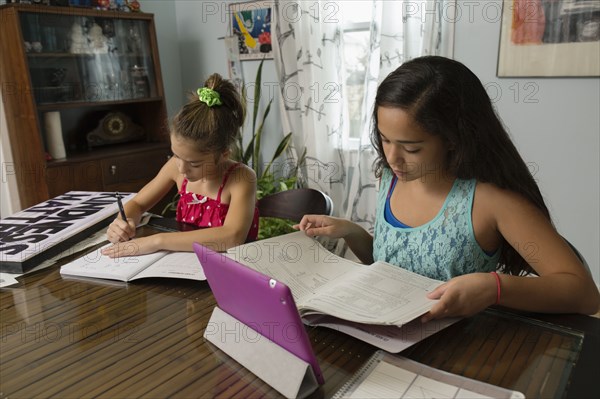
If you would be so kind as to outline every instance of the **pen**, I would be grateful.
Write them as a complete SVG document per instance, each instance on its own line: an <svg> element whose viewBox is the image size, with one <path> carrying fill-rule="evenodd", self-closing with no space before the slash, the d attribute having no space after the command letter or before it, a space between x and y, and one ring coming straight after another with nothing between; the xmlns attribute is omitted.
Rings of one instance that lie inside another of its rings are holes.
<svg viewBox="0 0 600 399"><path fill-rule="evenodd" d="M120 196L119 192L116 192L117 203L118 205L121 218L125 221L127 221L126 215L124 209L121 199L121 194Z"/></svg>

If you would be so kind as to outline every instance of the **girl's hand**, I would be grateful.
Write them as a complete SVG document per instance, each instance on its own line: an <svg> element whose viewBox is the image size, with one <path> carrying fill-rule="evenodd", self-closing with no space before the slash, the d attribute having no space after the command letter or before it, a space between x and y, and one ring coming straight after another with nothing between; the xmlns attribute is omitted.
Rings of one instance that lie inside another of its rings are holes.
<svg viewBox="0 0 600 399"><path fill-rule="evenodd" d="M102 249L101 254L113 258L133 256L137 256L152 253L158 251L158 246L156 242L157 235L154 235L124 242L118 242L111 246Z"/></svg>
<svg viewBox="0 0 600 399"><path fill-rule="evenodd" d="M128 217L127 222L118 217L110 224L107 230L107 237L110 242L114 244L120 242L124 242L128 241L135 236L136 232L136 227L133 219L129 218Z"/></svg>
<svg viewBox="0 0 600 399"><path fill-rule="evenodd" d="M473 273L453 278L447 282L440 285L433 291L426 296L431 299L440 299L429 312L421 318L422 322L426 322L433 319L437 319L449 317L469 317L496 303L497 290L496 279L491 273Z"/></svg>
<svg viewBox="0 0 600 399"><path fill-rule="evenodd" d="M350 234L352 223L344 219L321 215L305 215L302 219L299 224L292 226L293 228L304 232L309 236L323 236L333 238L343 238Z"/></svg>
<svg viewBox="0 0 600 399"><path fill-rule="evenodd" d="M322 215L305 215L302 219L299 224L293 226L294 229L304 231L307 236L321 236L334 239L343 238L346 242L351 250L362 263L369 264L373 263L373 237L359 225L349 220L345 219Z"/></svg>

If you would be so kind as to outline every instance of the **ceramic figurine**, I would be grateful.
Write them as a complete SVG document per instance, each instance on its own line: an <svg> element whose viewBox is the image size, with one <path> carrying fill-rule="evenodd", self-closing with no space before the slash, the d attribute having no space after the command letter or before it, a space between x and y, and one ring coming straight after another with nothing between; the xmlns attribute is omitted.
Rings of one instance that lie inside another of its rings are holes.
<svg viewBox="0 0 600 399"><path fill-rule="evenodd" d="M38 53L42 52L43 47L41 43L42 42L36 41L31 43L32 49L33 51Z"/></svg>
<svg viewBox="0 0 600 399"><path fill-rule="evenodd" d="M104 10L108 10L110 5L110 0L97 0L96 2L98 10L99 9Z"/></svg>
<svg viewBox="0 0 600 399"><path fill-rule="evenodd" d="M79 23L75 23L72 25L70 38L71 40L70 53L77 54L85 54L90 52L89 50L88 41L83 32L83 27Z"/></svg>
<svg viewBox="0 0 600 399"><path fill-rule="evenodd" d="M88 35L88 40L91 52L94 53L107 53L108 49L107 38L103 34L102 28L98 24L94 23L89 30Z"/></svg>
<svg viewBox="0 0 600 399"><path fill-rule="evenodd" d="M134 0L128 1L126 0L126 2L128 6L132 12L140 12L141 10L141 6L138 0Z"/></svg>

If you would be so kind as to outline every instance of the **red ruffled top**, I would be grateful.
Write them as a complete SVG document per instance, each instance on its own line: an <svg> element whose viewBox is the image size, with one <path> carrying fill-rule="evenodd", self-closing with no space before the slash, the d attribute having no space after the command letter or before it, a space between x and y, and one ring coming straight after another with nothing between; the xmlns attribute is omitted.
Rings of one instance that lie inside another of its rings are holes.
<svg viewBox="0 0 600 399"><path fill-rule="evenodd" d="M217 198L213 199L205 196L187 191L187 186L188 180L184 179L179 193L180 197L177 207L176 216L177 221L191 224L205 228L222 226L225 220L230 205L221 202L221 193L226 184L230 173L241 163L236 163L227 170L218 191ZM247 242L256 240L258 233L259 214L257 206L255 207L253 219L246 241Z"/></svg>

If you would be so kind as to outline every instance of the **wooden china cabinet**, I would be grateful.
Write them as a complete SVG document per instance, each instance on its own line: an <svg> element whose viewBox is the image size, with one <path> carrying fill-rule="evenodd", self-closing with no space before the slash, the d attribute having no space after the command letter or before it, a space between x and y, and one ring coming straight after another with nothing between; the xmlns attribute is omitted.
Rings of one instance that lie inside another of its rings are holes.
<svg viewBox="0 0 600 399"><path fill-rule="evenodd" d="M0 5L0 84L14 165L6 165L5 173L15 173L21 206L25 208L70 190L135 192L156 174L170 154L167 130L167 117L153 14L97 10L89 8L48 6L21 4ZM51 153L58 154L56 148L65 150L53 159Z"/></svg>

